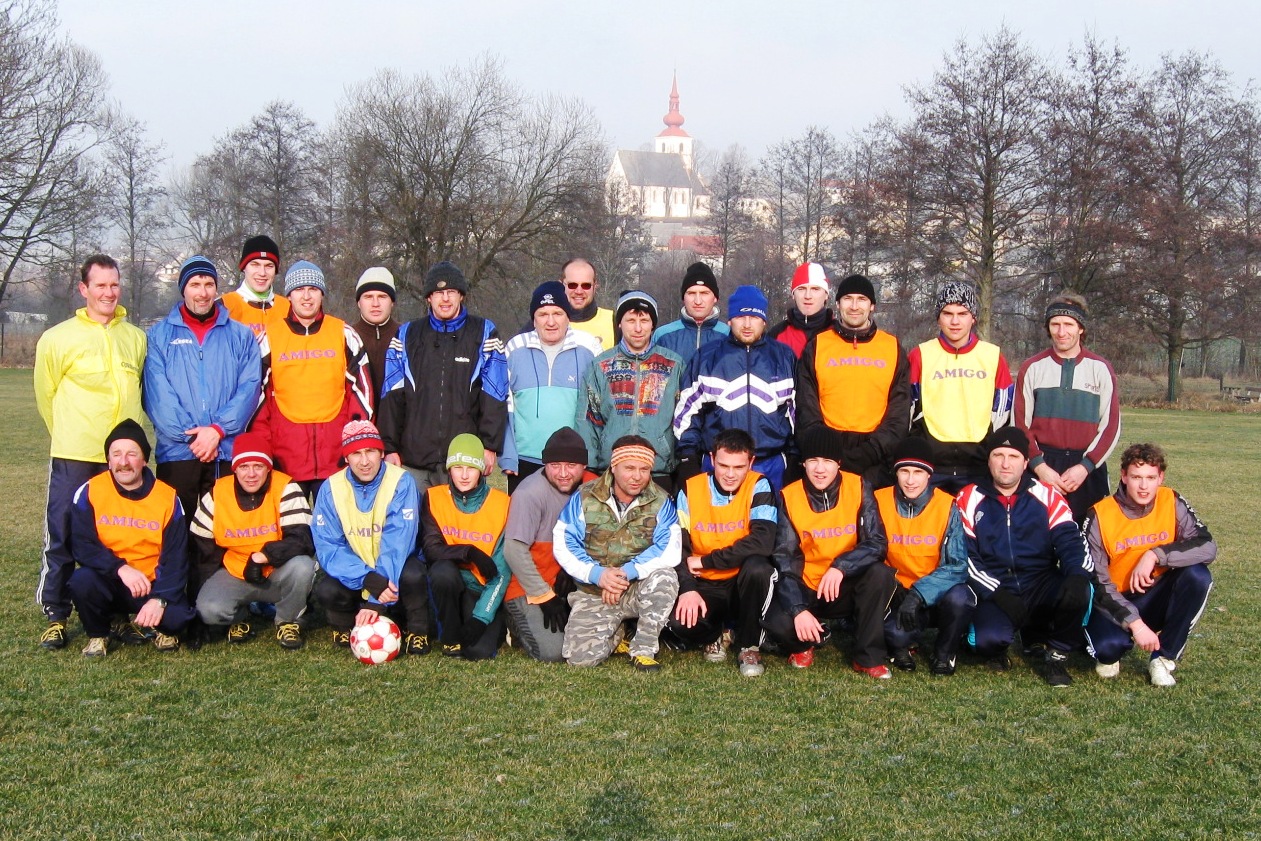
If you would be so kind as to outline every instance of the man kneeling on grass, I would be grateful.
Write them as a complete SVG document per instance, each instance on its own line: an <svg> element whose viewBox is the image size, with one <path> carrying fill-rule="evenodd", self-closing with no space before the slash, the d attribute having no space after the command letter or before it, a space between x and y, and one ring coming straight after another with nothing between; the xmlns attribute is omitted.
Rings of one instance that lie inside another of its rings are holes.
<svg viewBox="0 0 1261 841"><path fill-rule="evenodd" d="M305 645L299 620L305 611L316 573L311 526L311 511L301 487L286 474L272 470L272 456L266 437L246 432L235 437L232 454L232 475L221 477L201 499L189 529L202 559L202 586L197 599L197 612L208 628L226 630L229 643L244 643L256 633L247 618L251 601L275 604L276 639L282 648L293 650Z"/></svg>
<svg viewBox="0 0 1261 841"><path fill-rule="evenodd" d="M179 648L178 635L195 615L185 596L187 573L187 525L174 488L156 479L146 464L152 449L141 426L129 418L116 425L104 442L108 469L82 485L75 494L71 514L70 551L78 567L69 579L69 590L88 637L83 656L100 657L107 654L112 618L117 614L135 614L135 618L116 631L125 642L143 642L151 635L158 651L173 651Z"/></svg>
<svg viewBox="0 0 1261 841"><path fill-rule="evenodd" d="M756 452L753 437L743 429L726 429L715 435L711 473L704 472L687 480L676 497L685 561L678 568L680 596L669 626L672 633L683 642L703 647L706 660L725 663L729 638L728 623L734 624L740 674L749 678L764 674L759 647L763 633L761 623L768 606L775 571L770 559L774 549L777 518L775 493L767 479L751 469Z"/></svg>
<svg viewBox="0 0 1261 841"><path fill-rule="evenodd" d="M451 440L445 464L450 484L427 487L421 517L421 538L444 656L473 660L491 659L496 655L504 627L502 604L512 575L504 556L503 535L509 512L509 495L488 485L484 474L487 469L482 441L472 433L462 433Z"/></svg>
<svg viewBox="0 0 1261 841"><path fill-rule="evenodd" d="M342 430L342 454L349 466L333 474L319 489L314 510L313 537L319 562L326 574L313 591L325 610L335 646L348 647L351 627L376 621L380 614L402 607L402 616L394 615L405 630L403 652L420 656L430 651L428 600L424 564L416 555L419 497L415 482L404 468L384 462L384 444L376 427L370 421L352 420Z"/></svg>
<svg viewBox="0 0 1261 841"><path fill-rule="evenodd" d="M593 666L605 661L618 645L617 635L625 618L638 618L637 630L627 649L633 664L640 671L658 672L659 639L678 594L677 566L681 556L681 541L675 506L668 494L651 480L656 454L651 444L641 436L629 435L618 438L611 447L609 469L599 478L584 484L565 507L554 529L553 546L557 560L576 582L578 590L570 595L571 613L566 628L562 654L571 665Z"/></svg>
<svg viewBox="0 0 1261 841"><path fill-rule="evenodd" d="M799 437L805 478L786 486L781 493L783 513L779 520L774 560L780 574L764 626L789 657L789 664L798 669L813 665L815 647L822 644L830 633L821 620L853 617L856 626L852 669L875 679L890 679L882 624L896 586L893 570L882 562L886 551L886 537L879 511L867 480L841 469L841 447L831 431L819 427Z"/></svg>
<svg viewBox="0 0 1261 841"><path fill-rule="evenodd" d="M1119 675L1121 657L1136 645L1149 654L1148 671L1152 686L1168 687L1176 684L1173 673L1191 632L1205 608L1213 577L1207 565L1216 558L1217 548L1210 532L1179 493L1163 486L1166 467L1165 452L1154 444L1136 444L1126 449L1121 458L1121 487L1114 495L1094 505L1082 528L1095 563L1096 603L1087 628L1090 651L1097 659L1096 672L1105 679Z"/></svg>

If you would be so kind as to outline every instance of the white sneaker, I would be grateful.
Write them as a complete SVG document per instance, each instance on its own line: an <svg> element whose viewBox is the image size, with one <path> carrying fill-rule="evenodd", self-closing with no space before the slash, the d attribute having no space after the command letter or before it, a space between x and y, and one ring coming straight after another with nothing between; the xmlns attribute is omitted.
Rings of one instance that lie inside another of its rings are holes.
<svg viewBox="0 0 1261 841"><path fill-rule="evenodd" d="M1177 683L1172 674L1176 667L1176 663L1168 658L1157 657L1150 660L1148 669L1151 682L1153 686L1162 687L1172 687Z"/></svg>
<svg viewBox="0 0 1261 841"><path fill-rule="evenodd" d="M726 661L730 639L725 630L716 640L704 647L703 652L703 656L707 661L715 663L722 663Z"/></svg>
<svg viewBox="0 0 1261 841"><path fill-rule="evenodd" d="M1100 678L1107 679L1115 678L1119 675L1120 669L1120 664L1118 660L1118 663L1106 664L1099 662L1095 663L1095 671Z"/></svg>

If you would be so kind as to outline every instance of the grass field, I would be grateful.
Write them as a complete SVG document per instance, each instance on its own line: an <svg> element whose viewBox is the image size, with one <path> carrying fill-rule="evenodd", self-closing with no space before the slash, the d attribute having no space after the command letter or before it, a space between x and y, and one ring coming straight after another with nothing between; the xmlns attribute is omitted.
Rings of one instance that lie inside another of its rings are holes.
<svg viewBox="0 0 1261 841"><path fill-rule="evenodd" d="M1188 496L1221 544L1215 590L1170 691L1150 688L1138 654L1126 660L1121 678L1102 683L1083 654L1072 660L1073 687L1054 692L1021 660L1004 676L967 661L952 679L932 679L924 669L881 683L854 674L836 651L823 652L812 670L798 672L772 657L765 677L749 681L694 654L664 653L662 673L644 676L618 661L590 671L534 663L513 650L488 663L453 662L432 654L367 669L318 634L301 653L281 652L270 639L163 656L147 648L116 650L102 662L84 660L79 625L67 651L44 653L34 644L43 623L32 597L36 582L46 465L46 436L32 405L29 371L0 370L0 491L0 681L0 838L693 839L1251 838L1261 836L1258 698L1261 693L1261 602L1255 548L1261 544L1261 507L1249 482L1261 472L1257 415L1126 411L1123 441L1158 440L1171 452L1170 483Z"/></svg>

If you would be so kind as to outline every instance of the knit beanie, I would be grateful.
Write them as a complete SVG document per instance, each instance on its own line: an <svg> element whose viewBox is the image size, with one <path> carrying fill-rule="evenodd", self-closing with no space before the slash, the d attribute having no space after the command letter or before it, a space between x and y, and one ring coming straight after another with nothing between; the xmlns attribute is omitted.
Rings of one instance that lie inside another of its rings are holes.
<svg viewBox="0 0 1261 841"><path fill-rule="evenodd" d="M824 268L821 264L813 262L807 262L798 266L794 273L791 281L790 292L802 286L818 288L826 292L830 291L829 282Z"/></svg>
<svg viewBox="0 0 1261 841"><path fill-rule="evenodd" d="M757 286L743 285L736 288L729 299L728 310L728 320L743 316L755 316L760 318L765 322L768 318L767 313L769 306L766 296Z"/></svg>
<svg viewBox="0 0 1261 841"><path fill-rule="evenodd" d="M278 247L272 239L264 235L252 236L244 242L238 268L242 271L248 263L255 259L262 259L271 260L278 268L280 261L280 255Z"/></svg>
<svg viewBox="0 0 1261 841"><path fill-rule="evenodd" d="M231 464L234 471L239 465L251 463L265 464L268 468L273 467L273 458L267 437L259 433L253 432L244 432L237 435L233 443Z"/></svg>
<svg viewBox="0 0 1261 841"><path fill-rule="evenodd" d="M322 293L327 294L327 288L323 272L314 264L308 261L300 260L292 265L285 275L284 288L284 293L287 297L295 290L299 288L310 287L318 288Z"/></svg>
<svg viewBox="0 0 1261 841"><path fill-rule="evenodd" d="M397 301L397 291L394 277L388 269L379 266L368 268L362 273L357 282L355 292L357 302L364 293L372 291L382 292L388 295L392 301Z"/></svg>
<svg viewBox="0 0 1261 841"><path fill-rule="evenodd" d="M872 303L877 302L873 284L867 277L859 274L853 274L841 281L836 292L836 297L838 301L846 295L856 294L866 296Z"/></svg>
<svg viewBox="0 0 1261 841"><path fill-rule="evenodd" d="M617 302L614 317L614 326L619 325L624 315L629 311L636 311L648 313L654 328L658 325L658 313L656 300L649 294L639 290L630 290L622 293Z"/></svg>
<svg viewBox="0 0 1261 841"><path fill-rule="evenodd" d="M196 255L185 260L180 266L178 284L179 290L182 296L188 280L197 275L204 275L212 278L218 287L219 278L216 266L204 256Z"/></svg>
<svg viewBox="0 0 1261 841"><path fill-rule="evenodd" d="M542 463L547 464L559 462L586 465L588 464L588 453L585 443L580 434L570 427L561 427L552 434L547 441L542 451Z"/></svg>
<svg viewBox="0 0 1261 841"><path fill-rule="evenodd" d="M427 298L435 292L448 289L453 289L464 295L468 294L469 288L465 275L455 264L449 261L441 261L430 268L425 277L423 288L423 297Z"/></svg>
<svg viewBox="0 0 1261 841"><path fill-rule="evenodd" d="M916 467L924 470L930 474L934 473L935 469L932 459L932 450L927 440L918 436L909 436L901 441L893 451L893 468L895 472L902 467Z"/></svg>
<svg viewBox="0 0 1261 841"><path fill-rule="evenodd" d="M947 305L957 305L965 307L974 318L978 317L979 306L975 288L969 283L961 281L947 281L938 290L935 301L935 312L938 317Z"/></svg>
<svg viewBox="0 0 1261 841"><path fill-rule="evenodd" d="M687 268L681 284L681 297L686 295L687 291L694 286L702 286L708 288L716 297L720 297L718 283L711 267L704 263L699 261L692 264Z"/></svg>
<svg viewBox="0 0 1261 841"><path fill-rule="evenodd" d="M384 451L385 447L378 429L371 421L358 419L351 421L344 425L342 432L342 444L341 448L342 456L346 457L353 453L363 449L376 449Z"/></svg>
<svg viewBox="0 0 1261 841"><path fill-rule="evenodd" d="M560 307L568 317L573 318L573 309L566 296L564 285L558 280L543 282L534 291L530 303L529 313L531 320L541 307L548 306Z"/></svg>
<svg viewBox="0 0 1261 841"><path fill-rule="evenodd" d="M110 448L115 441L124 440L130 440L137 443L146 462L150 459L151 451L151 446L143 429L139 423L132 419L128 418L116 425L106 438L104 448L107 459Z"/></svg>
<svg viewBox="0 0 1261 841"><path fill-rule="evenodd" d="M446 464L448 469L454 465L461 464L474 467L479 471L485 471L485 449L480 439L471 433L461 433L453 438L449 446Z"/></svg>
<svg viewBox="0 0 1261 841"><path fill-rule="evenodd" d="M981 447L987 458L995 450L999 448L1009 448L1018 451L1023 457L1028 458L1029 452L1029 441L1025 432L1019 428L1009 426L992 431L982 440Z"/></svg>
<svg viewBox="0 0 1261 841"><path fill-rule="evenodd" d="M816 425L797 435L797 440L802 462L812 458L826 458L842 464L842 449L836 432L826 427Z"/></svg>
<svg viewBox="0 0 1261 841"><path fill-rule="evenodd" d="M1064 298L1056 298L1046 309L1044 322L1048 328L1051 319L1058 316L1067 316L1077 321L1083 330L1087 327L1088 313L1085 307L1075 301Z"/></svg>

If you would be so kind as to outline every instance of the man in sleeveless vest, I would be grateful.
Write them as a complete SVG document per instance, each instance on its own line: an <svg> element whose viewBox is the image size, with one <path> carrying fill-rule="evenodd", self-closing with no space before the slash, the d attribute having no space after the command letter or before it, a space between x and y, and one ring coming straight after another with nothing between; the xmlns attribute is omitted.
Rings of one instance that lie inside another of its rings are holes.
<svg viewBox="0 0 1261 841"><path fill-rule="evenodd" d="M286 475L272 469L273 462L267 441L255 433L242 433L234 441L231 465L233 473L218 480L199 502L189 532L209 573L196 601L198 613L205 625L226 635L229 643L244 643L256 634L247 616L251 601L275 604L276 640L283 649L296 650L304 646L300 619L305 611L317 569L311 529L311 509L301 488Z"/></svg>
<svg viewBox="0 0 1261 841"><path fill-rule="evenodd" d="M905 436L909 426L910 398L909 365L896 337L878 329L872 317L877 296L870 280L861 275L850 275L838 285L836 296L837 318L831 325L805 344L797 369L797 429L802 435L818 427L832 437L846 471L883 483L887 461L895 445Z"/></svg>
<svg viewBox="0 0 1261 841"><path fill-rule="evenodd" d="M463 432L450 441L446 463L449 484L432 486L425 491L421 519L421 544L438 624L443 655L471 660L493 659L503 636L504 620L501 608L512 574L504 557L503 536L509 513L509 495L489 485L485 477L484 449L478 436Z"/></svg>
<svg viewBox="0 0 1261 841"><path fill-rule="evenodd" d="M142 375L147 341L144 332L126 320L126 309L119 305L121 290L117 261L105 254L90 256L81 267L78 290L86 303L73 316L44 332L37 344L33 377L36 406L51 438L44 541L36 598L47 620L39 645L46 650L59 650L67 645L67 622L73 608L68 582L75 566L69 546L72 500L78 487L107 468L103 442L109 430L126 418L142 418Z"/></svg>
<svg viewBox="0 0 1261 841"><path fill-rule="evenodd" d="M320 269L307 261L297 261L286 274L285 288L292 310L284 320L267 324L262 338L263 398L249 430L262 434L270 444L277 468L299 483L309 496L313 496L324 479L338 471L341 460L342 429L353 419L368 420L372 417L371 385L363 345L354 330L342 320L324 313L325 277Z"/></svg>
<svg viewBox="0 0 1261 841"><path fill-rule="evenodd" d="M834 317L833 312L828 306L830 295L830 284L824 268L820 263L808 262L797 267L791 280L790 293L792 302L784 319L770 330L769 337L788 346L793 352L795 358L799 359L807 342L832 324Z"/></svg>
<svg viewBox="0 0 1261 841"><path fill-rule="evenodd" d="M634 669L648 673L661 670L657 657L660 633L665 627L679 591L675 569L681 558L681 541L675 506L667 493L651 479L657 455L646 438L627 434L612 443L609 469L600 477L583 485L565 507L553 531L553 547L557 560L579 588L569 596L571 608L562 652L569 665L594 666L604 662L617 647L622 621L637 618L637 629L627 648Z"/></svg>
<svg viewBox="0 0 1261 841"><path fill-rule="evenodd" d="M970 586L978 599L969 641L995 671L1005 671L1011 666L1007 651L1019 630L1026 655L1043 660L1046 683L1057 688L1071 685L1065 653L1083 644L1082 628L1091 603L1093 564L1067 502L1059 491L1025 473L1028 462L1029 442L1022 430L1008 426L990 433L983 443L992 478L965 488L957 498L967 542Z"/></svg>
<svg viewBox="0 0 1261 841"><path fill-rule="evenodd" d="M575 430L566 426L550 435L542 451L543 469L522 480L513 493L504 535L504 556L513 574L505 597L504 606L512 636L533 659L549 662L561 662L565 628L570 612L568 596L573 589L572 577L561 569L553 550L553 530L562 510L583 481L596 477L585 472L589 457L584 442Z"/></svg>
<svg viewBox="0 0 1261 841"><path fill-rule="evenodd" d="M955 495L966 485L982 481L989 473L980 449L980 443L989 432L1009 424L1014 388L1009 365L996 345L980 340L974 331L978 306L976 291L970 283L949 280L941 286L936 297L938 336L913 348L909 353L912 431L929 442L931 460L935 467L931 480L933 486Z"/></svg>
<svg viewBox="0 0 1261 841"><path fill-rule="evenodd" d="M615 320L613 311L597 306L598 283L594 267L585 258L574 258L567 261L562 267L560 282L564 285L572 312L571 326L595 337L600 343L602 351L610 350L615 344Z"/></svg>
<svg viewBox="0 0 1261 841"><path fill-rule="evenodd" d="M383 612L391 615L404 631L403 652L419 656L429 653L429 608L424 563L416 554L420 498L413 478L403 469L384 462L384 446L378 430L371 422L360 420L345 424L341 450L349 466L330 477L321 487L315 504L312 530L318 560L326 575L315 585L314 594L325 610L335 646L348 647L351 627L374 622Z"/></svg>
<svg viewBox="0 0 1261 841"><path fill-rule="evenodd" d="M914 672L916 665L911 649L921 641L923 629L938 628L935 651L930 663L932 674L945 677L955 673L958 648L970 622L976 598L968 586L967 549L959 511L950 495L930 485L934 469L930 446L923 438L908 437L894 450L895 485L874 492L888 541L886 563L893 568L898 585L892 604L893 610L884 622L885 637L895 669Z"/></svg>
<svg viewBox="0 0 1261 841"><path fill-rule="evenodd" d="M1015 391L1014 424L1026 432L1030 440L1030 467L1038 479L1066 495L1075 519L1080 524L1093 504L1107 497L1111 491L1105 461L1120 440L1119 392L1115 375L1108 361L1082 347L1088 316L1085 299L1073 293L1055 297L1046 310L1046 328L1053 346L1023 362L1018 373Z"/></svg>
<svg viewBox="0 0 1261 841"><path fill-rule="evenodd" d="M447 483L444 467L449 443L458 433L474 433L481 441L488 475L503 449L507 418L507 373L504 349L494 322L469 313L464 302L470 286L459 268L447 260L433 265L425 276L423 288L430 312L401 326L386 353L386 372L378 420L390 463L407 468L422 493L429 487Z"/></svg>
<svg viewBox="0 0 1261 841"><path fill-rule="evenodd" d="M880 514L868 481L843 469L838 438L819 428L800 437L805 477L785 487L780 496L781 514L779 518L774 561L779 574L775 587L775 597L764 624L771 637L789 654L789 664L798 669L813 665L815 647L823 644L831 634L823 621L852 617L855 625L852 669L875 679L891 678L882 624L896 587L893 570L883 563L887 542Z"/></svg>
<svg viewBox="0 0 1261 841"><path fill-rule="evenodd" d="M287 317L290 311L289 301L285 297L277 296L274 291L274 284L280 262L279 248L269 236L259 235L248 238L244 243L238 266L243 275L238 288L223 295L222 302L231 318L246 325L256 338L260 338L268 324L278 323Z"/></svg>
<svg viewBox="0 0 1261 841"><path fill-rule="evenodd" d="M678 565L679 598L669 624L670 631L685 644L703 647L706 660L725 663L728 643L727 625L734 625L734 640L738 649L737 663L741 676L756 677L764 673L760 650L763 633L761 623L769 606L775 574L770 558L774 551L777 517L775 492L768 480L753 470L755 447L753 438L742 429L728 429L717 434L711 455L712 471L692 476L678 492L677 505L684 563Z"/></svg>
<svg viewBox="0 0 1261 841"><path fill-rule="evenodd" d="M1163 449L1152 444L1136 444L1126 449L1121 458L1121 486L1114 495L1094 505L1082 528L1095 563L1096 601L1086 632L1099 677L1114 678L1120 673L1120 660L1134 645L1149 654L1148 673L1152 686L1169 687L1176 683L1173 674L1189 636L1205 608L1213 581L1208 565L1216 558L1217 548L1211 533L1183 497L1163 484L1167 463Z"/></svg>
<svg viewBox="0 0 1261 841"><path fill-rule="evenodd" d="M114 427L105 440L108 470L87 481L75 492L71 516L70 550L78 567L70 577L69 590L88 639L83 656L100 657L107 655L112 619L117 614L135 615L124 631L126 641L143 643L150 635L158 651L173 651L179 648L178 636L195 614L185 595L187 568L187 527L175 489L157 479L146 464L152 450L142 427L128 418Z"/></svg>
<svg viewBox="0 0 1261 841"><path fill-rule="evenodd" d="M681 286L682 307L680 318L658 327L653 334L653 342L677 354L685 366L700 348L711 342L719 340L729 333L728 324L722 320L717 303L720 296L718 282L711 268L703 262L696 262L687 267Z"/></svg>

